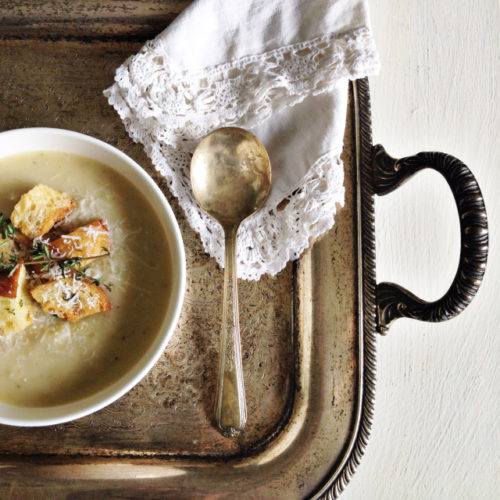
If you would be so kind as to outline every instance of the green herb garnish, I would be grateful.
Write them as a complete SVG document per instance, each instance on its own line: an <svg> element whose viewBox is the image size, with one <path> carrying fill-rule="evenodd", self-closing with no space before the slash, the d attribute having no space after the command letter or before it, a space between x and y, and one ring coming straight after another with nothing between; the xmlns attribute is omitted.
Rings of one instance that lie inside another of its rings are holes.
<svg viewBox="0 0 500 500"><path fill-rule="evenodd" d="M79 272L84 274L86 272L74 268L83 260L92 260L104 257L110 255L109 251L106 253L101 255L85 257L76 257L72 258L62 257L60 258L52 256L48 247L45 243L39 242L31 251L32 261L28 261L23 264L30 265L43 264L42 271L48 271L52 265L57 264L60 268L65 278L65 271L73 269L78 273Z"/></svg>
<svg viewBox="0 0 500 500"><path fill-rule="evenodd" d="M81 259L82 258L71 258L69 259L65 259L57 261L57 263L61 271L63 279L64 277L65 279L65 271L68 271L74 268Z"/></svg>
<svg viewBox="0 0 500 500"><path fill-rule="evenodd" d="M4 217L3 213L0 213L0 232L2 236L3 240L8 238L12 239L15 232L15 229L10 219Z"/></svg>
<svg viewBox="0 0 500 500"><path fill-rule="evenodd" d="M9 254L9 257L7 262L3 262L3 254L0 254L0 269L2 269L8 271L8 277L11 277L19 266L19 256L13 254Z"/></svg>

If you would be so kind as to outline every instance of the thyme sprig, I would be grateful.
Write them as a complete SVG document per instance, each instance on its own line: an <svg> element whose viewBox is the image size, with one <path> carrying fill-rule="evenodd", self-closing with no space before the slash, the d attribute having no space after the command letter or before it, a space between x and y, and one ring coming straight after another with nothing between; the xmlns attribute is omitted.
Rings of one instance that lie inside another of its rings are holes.
<svg viewBox="0 0 500 500"><path fill-rule="evenodd" d="M3 262L3 253L0 253L0 269L6 270L10 272L8 272L8 277L11 277L15 272L18 267L20 262L19 263L20 259L19 256L13 254L9 254L7 262Z"/></svg>
<svg viewBox="0 0 500 500"><path fill-rule="evenodd" d="M82 274L82 271L75 267L83 260L93 260L105 257L110 255L109 250L102 254L96 256L82 257L74 257L70 258L64 257L54 257L46 244L42 242L38 242L35 247L31 251L31 256L32 260L24 263L26 265L38 265L43 264L41 271L48 271L53 265L57 264L61 270L63 277L65 277L65 272L73 269L78 273Z"/></svg>
<svg viewBox="0 0 500 500"><path fill-rule="evenodd" d="M68 258L64 257L58 258L52 256L48 247L44 242L38 242L36 246L32 249L32 261L25 262L26 265L43 264L42 269L41 267L42 272L48 271L56 263L61 271L62 277L65 278L68 271L72 271L72 272L76 279L81 280L85 278L91 280L92 284L99 286L102 284L108 291L111 291L112 283L101 283L101 280L87 275L87 271L89 270L89 265L82 268L79 266L83 260L93 260L109 256L111 252L106 247L102 247L102 249L105 253L96 256L84 257L78 257Z"/></svg>
<svg viewBox="0 0 500 500"><path fill-rule="evenodd" d="M90 266L86 266L86 267L79 269L81 268L74 268L74 274L76 279L80 280L85 278L86 279L90 279L92 283L98 286L102 285L103 286L109 291L111 291L112 283L101 283L100 279L89 276L86 274Z"/></svg>
<svg viewBox="0 0 500 500"><path fill-rule="evenodd" d="M91 256L79 257L67 258L51 257L48 259L38 260L32 259L34 260L24 262L25 265L48 264L46 263L62 265L66 269L71 269L78 263L84 260L93 260L106 257L111 254L108 253L95 256Z"/></svg>
<svg viewBox="0 0 500 500"><path fill-rule="evenodd" d="M8 239L6 238L13 239L14 237L15 231L16 231L10 219L4 217L3 213L0 212L0 232L3 239Z"/></svg>
<svg viewBox="0 0 500 500"><path fill-rule="evenodd" d="M88 266L81 269L78 267L82 260L91 260L100 259L111 254L109 250L105 253L88 257L55 257L51 255L48 247L45 243L39 242L31 250L31 260L23 262L18 255L13 254L9 254L6 262L3 261L3 253L0 253L0 269L4 269L9 271L9 277L13 274L21 262L26 266L41 265L42 272L48 271L52 266L57 265L61 271L63 278L67 277L65 272L73 270L77 279L87 278L86 273L89 268ZM95 281L100 281L92 278Z"/></svg>
<svg viewBox="0 0 500 500"><path fill-rule="evenodd" d="M62 277L65 278L70 270L77 280L88 279L94 284L98 286L102 286L111 292L113 283L101 283L101 280L87 275L90 266L80 267L82 261L93 260L109 256L111 251L103 246L102 248L105 253L96 256L67 258L65 257L56 257L52 256L48 247L45 243L39 242L30 251L32 260L24 261L17 255L9 253L7 261L4 262L3 253L0 253L0 270L5 270L9 271L8 276L12 276L21 263L27 266L34 265L41 265L41 271L45 272L50 270L52 266L57 265L61 271Z"/></svg>

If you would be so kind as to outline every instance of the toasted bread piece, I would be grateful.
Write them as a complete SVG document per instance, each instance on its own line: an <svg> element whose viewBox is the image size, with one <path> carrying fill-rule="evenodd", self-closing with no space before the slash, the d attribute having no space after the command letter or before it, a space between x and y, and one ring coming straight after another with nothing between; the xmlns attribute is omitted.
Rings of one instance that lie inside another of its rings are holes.
<svg viewBox="0 0 500 500"><path fill-rule="evenodd" d="M22 196L15 206L11 216L11 220L14 226L23 234L31 239L44 235L52 228L54 224L68 215L74 209L74 202L70 196L45 185L38 184Z"/></svg>
<svg viewBox="0 0 500 500"><path fill-rule="evenodd" d="M55 258L78 258L93 257L106 254L110 246L110 240L108 228L102 219L99 219L76 229L76 230L53 241L47 244L52 257Z"/></svg>
<svg viewBox="0 0 500 500"><path fill-rule="evenodd" d="M21 331L31 323L34 306L33 302L27 288L26 270L24 265L20 264L11 277L2 275L2 279L9 281L11 285L15 285L15 292L7 292L7 296L0 294L0 335L7 335ZM9 289L11 287L5 287L4 292ZM10 298L8 295L14 295Z"/></svg>
<svg viewBox="0 0 500 500"><path fill-rule="evenodd" d="M84 317L97 313L110 310L111 304L106 294L102 288L85 279L79 280L74 277L70 277L53 281L43 284L37 286L31 290L31 295L37 302L41 304L43 311L47 314L52 314L56 315L60 318L73 322Z"/></svg>
<svg viewBox="0 0 500 500"><path fill-rule="evenodd" d="M12 298L16 298L17 294L19 280L22 266L18 265L11 274L11 271L2 269L0 272L0 297Z"/></svg>

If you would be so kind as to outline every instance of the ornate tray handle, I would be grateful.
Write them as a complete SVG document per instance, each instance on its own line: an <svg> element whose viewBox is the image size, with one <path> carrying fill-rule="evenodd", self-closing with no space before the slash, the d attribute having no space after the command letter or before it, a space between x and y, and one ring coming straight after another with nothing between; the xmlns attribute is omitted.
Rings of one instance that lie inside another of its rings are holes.
<svg viewBox="0 0 500 500"><path fill-rule="evenodd" d="M486 211L483 198L478 183L468 167L455 157L437 152L424 152L413 156L397 159L391 158L380 144L373 147L373 162L374 192L378 195L388 194L406 181L415 173L424 168L431 168L442 174L450 186L457 205L460 223L461 241L460 257L457 272L449 289L440 299L432 302L423 301L407 290L396 284L385 282L378 284L376 290L378 317L378 332L386 334L392 321L402 317L418 319L423 321L438 322L450 319L460 313L472 300L477 292L485 272L488 250L488 228Z"/></svg>

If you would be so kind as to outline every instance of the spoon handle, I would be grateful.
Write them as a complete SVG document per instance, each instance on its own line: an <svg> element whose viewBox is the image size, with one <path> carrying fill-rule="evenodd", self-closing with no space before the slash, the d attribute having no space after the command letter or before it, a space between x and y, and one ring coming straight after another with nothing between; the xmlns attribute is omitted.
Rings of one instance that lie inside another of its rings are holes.
<svg viewBox="0 0 500 500"><path fill-rule="evenodd" d="M219 365L215 414L216 422L222 434L227 437L236 437L241 433L245 425L247 417L240 342L238 296L236 262L236 236L238 225L225 228L225 261L222 328L220 340Z"/></svg>

